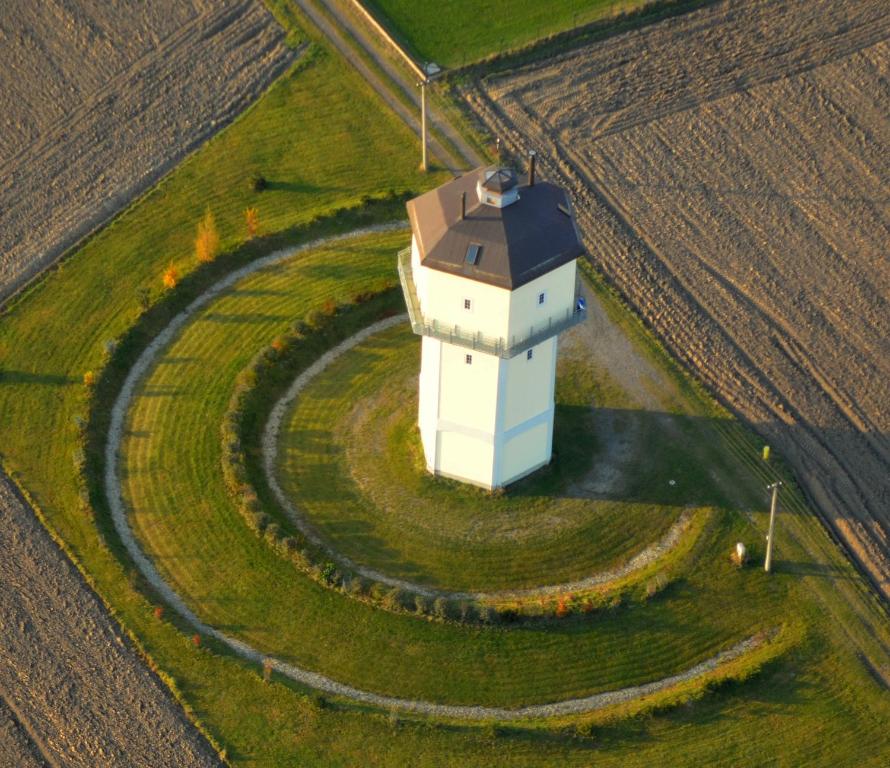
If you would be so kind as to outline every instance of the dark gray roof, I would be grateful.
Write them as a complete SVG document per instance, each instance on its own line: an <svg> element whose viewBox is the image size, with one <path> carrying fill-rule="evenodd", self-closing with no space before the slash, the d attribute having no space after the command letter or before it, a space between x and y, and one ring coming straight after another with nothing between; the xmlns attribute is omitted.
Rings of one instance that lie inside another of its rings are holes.
<svg viewBox="0 0 890 768"><path fill-rule="evenodd" d="M475 186L491 168L479 168L407 203L409 218L419 246L421 265L512 290L584 254L568 195L563 188L539 179L532 187L520 185L518 202L501 208L479 203ZM473 244L481 246L474 266L467 262L467 251ZM461 193L466 193L466 218L460 219Z"/></svg>

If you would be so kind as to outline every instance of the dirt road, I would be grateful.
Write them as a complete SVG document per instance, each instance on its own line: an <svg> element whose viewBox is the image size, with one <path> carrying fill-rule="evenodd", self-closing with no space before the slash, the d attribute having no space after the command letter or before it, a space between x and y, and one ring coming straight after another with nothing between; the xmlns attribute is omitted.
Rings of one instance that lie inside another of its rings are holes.
<svg viewBox="0 0 890 768"><path fill-rule="evenodd" d="M591 259L610 278L677 355L790 461L816 507L885 594L890 597L890 171L890 16L881 0L762 0L722 3L601 41L543 64L490 79L467 91L470 103L514 149L537 148L548 174L570 185Z"/></svg>
<svg viewBox="0 0 890 768"><path fill-rule="evenodd" d="M221 764L210 746L189 722L164 685L148 669L125 640L99 600L4 478L0 475L0 764L7 766L163 766L217 766Z"/></svg>
<svg viewBox="0 0 890 768"><path fill-rule="evenodd" d="M259 0L163 0L159 2L114 4L98 0L40 0L5 0L0 18L0 300L41 270L69 246L108 219L207 138L239 114L287 65L294 55L284 44L284 33Z"/></svg>
<svg viewBox="0 0 890 768"><path fill-rule="evenodd" d="M313 0L294 0L300 9L328 40L338 53L355 68L380 97L419 138L421 132L420 113L420 102L416 85L380 53L370 37L370 32L364 29L340 9L337 5L317 0L333 18L328 18ZM461 156L456 156L434 136L429 136L429 150L448 170L457 175L481 163L479 155L470 147L432 105L428 105L428 115L430 126L441 132L461 152ZM348 41L349 36L368 55L385 75L381 78L366 63ZM396 89L402 92L417 108L414 112L395 96Z"/></svg>
<svg viewBox="0 0 890 768"><path fill-rule="evenodd" d="M421 108L421 100L415 78L405 73L400 66L393 63L387 53L393 54L388 43L357 17L356 13L345 10L342 3L330 0L318 0L327 10L387 76L393 87L401 91L413 104L418 115ZM446 117L429 100L427 105L428 119L431 127L439 131L460 154L448 168L456 175L484 164L485 160L463 137ZM303 5L307 0L299 0ZM416 61L414 66L421 66Z"/></svg>

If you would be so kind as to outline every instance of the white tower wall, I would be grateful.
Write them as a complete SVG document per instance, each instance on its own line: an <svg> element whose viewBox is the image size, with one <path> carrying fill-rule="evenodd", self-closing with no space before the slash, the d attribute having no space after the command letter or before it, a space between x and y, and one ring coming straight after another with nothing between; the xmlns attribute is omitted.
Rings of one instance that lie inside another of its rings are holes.
<svg viewBox="0 0 890 768"><path fill-rule="evenodd" d="M510 357L474 349L430 335L423 335L419 387L419 425L428 471L489 488L503 486L549 462L552 450L557 338L554 334ZM572 261L513 291L421 266L416 244L412 244L411 257L414 284L425 324L435 323L438 330L458 327L462 333L478 333L488 339L501 339L506 347L540 332L574 311L576 267Z"/></svg>

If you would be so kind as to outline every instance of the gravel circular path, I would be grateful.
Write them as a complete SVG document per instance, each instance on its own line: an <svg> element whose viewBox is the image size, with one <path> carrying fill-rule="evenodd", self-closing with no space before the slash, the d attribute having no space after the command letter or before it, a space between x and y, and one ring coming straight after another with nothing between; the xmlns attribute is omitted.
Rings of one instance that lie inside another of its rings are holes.
<svg viewBox="0 0 890 768"><path fill-rule="evenodd" d="M323 549L338 563L368 579L432 598L439 597L456 600L473 600L481 602L492 602L541 598L582 591L622 578L646 567L675 547L688 527L692 516L685 511L661 539L642 550L621 566L594 574L579 580L524 589L483 592L456 592L436 589L394 577L357 563L331 547L319 535L280 486L275 472L281 423L290 406L310 382L341 356L374 335L408 320L407 313L374 323L330 350L297 376L290 387L274 406L264 430L262 440L263 467L266 480L273 493L290 520L310 542Z"/></svg>
<svg viewBox="0 0 890 768"><path fill-rule="evenodd" d="M300 246L281 250L234 271L211 287L174 318L166 328L147 346L129 372L113 406L106 447L105 490L115 528L130 556L142 574L163 599L201 634L218 641L242 658L260 665L266 660L280 674L325 694L340 696L361 703L385 709L463 720L507 720L530 719L588 712L663 690L681 682L690 680L742 655L759 644L757 637L751 637L678 674L648 683L580 698L510 709L495 707L450 705L383 695L355 688L318 673L267 656L251 646L202 622L160 575L152 563L141 550L129 525L119 479L119 450L130 403L137 386L147 373L159 352L166 346L198 310L243 278L261 269L315 248L377 232L394 230L404 227L404 222L360 229L348 234L314 241Z"/></svg>

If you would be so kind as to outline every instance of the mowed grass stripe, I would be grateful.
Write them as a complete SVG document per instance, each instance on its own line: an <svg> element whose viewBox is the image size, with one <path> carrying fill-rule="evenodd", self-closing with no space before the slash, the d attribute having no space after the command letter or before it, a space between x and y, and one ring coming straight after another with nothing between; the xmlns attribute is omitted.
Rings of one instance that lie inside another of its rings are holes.
<svg viewBox="0 0 890 768"><path fill-rule="evenodd" d="M311 307L330 297L364 289L370 282L392 274L393 254L405 237L399 234L374 236L348 254L331 249L249 278L201 312L168 348L142 386L142 391L177 392L160 398L164 405L144 402L152 396L139 396L130 415L130 430L147 436L127 439L123 454L134 527L148 549L160 555L159 568L200 616L264 650L356 686L381 692L445 702L514 705L573 697L662 677L710 655L718 644L728 645L746 635L763 615L756 599L736 617L724 617L699 641L702 625L690 609L680 622L673 615L681 607L663 599L641 611L617 610L591 620L504 629L478 629L439 624L377 610L315 585L253 536L230 504L221 481L219 426L236 374L257 350ZM267 291L288 286L280 301L268 303ZM136 454L127 450L134 438L147 442ZM254 322L256 314L273 314L281 319ZM627 643L627 632L636 634L635 643ZM768 589L759 600L772 600Z"/></svg>
<svg viewBox="0 0 890 768"><path fill-rule="evenodd" d="M606 498L582 498L576 490L510 489L508 504L475 491L444 490L410 459L409 451L420 454L416 430L416 376L419 369L417 340L406 326L378 334L336 360L301 392L280 436L278 473L283 488L334 550L381 572L441 589L474 591L532 587L579 579L620 564L662 536L680 513L680 506L632 503ZM578 399L576 392L562 393L573 385L560 375L556 388L559 409ZM600 459L601 450L595 450L587 461L592 469ZM568 441L557 422L557 454L563 447L559 440ZM398 413L397 425L388 423L394 407ZM386 436L383 453L378 445L381 432ZM628 462L628 473L639 470ZM375 415L364 421L362 413ZM360 414L356 424L353 408Z"/></svg>
<svg viewBox="0 0 890 768"><path fill-rule="evenodd" d="M262 344L267 343L291 321L305 313L300 296L292 290L293 273L279 272L277 266L268 270L269 286L260 299L263 306L248 318L240 315L243 298L236 295L221 298L214 308L201 314L196 321L197 333L183 333L174 345L175 352L158 363L145 388L150 392L154 388L162 392L168 389L178 392L177 397L188 402L185 408L165 408L157 426L159 433L172 433L183 441L210 432L212 440L194 441L193 449L182 457L188 462L187 470L201 487L219 478L220 467L218 427L220 421L207 414L218 412L227 404L231 381ZM207 355L206 345L215 333L224 335L233 355L222 359ZM176 505L200 507L204 502L198 494L190 500L159 495L165 501L165 513L177 513ZM221 547L232 544L231 540L223 539L224 526L215 526L208 531ZM334 296L336 286L331 285L317 297L316 303ZM243 523L235 514L230 520L230 526L240 533ZM255 337L253 343L243 344L243 336L249 332ZM169 465L165 471L167 477L177 469ZM279 321L263 320L264 316L280 317ZM184 541L200 542L200 538L185 537ZM185 556L198 556L200 547ZM186 574L179 574L186 577L182 583L191 583ZM200 373L210 380L202 380ZM167 363L171 359L179 362Z"/></svg>

